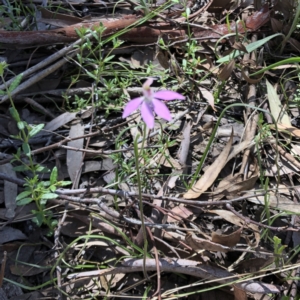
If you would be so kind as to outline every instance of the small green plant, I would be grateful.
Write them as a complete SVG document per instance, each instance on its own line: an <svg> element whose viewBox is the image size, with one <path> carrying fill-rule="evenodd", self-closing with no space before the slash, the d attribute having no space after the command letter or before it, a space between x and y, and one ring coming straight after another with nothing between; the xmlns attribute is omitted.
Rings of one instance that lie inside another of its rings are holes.
<svg viewBox="0 0 300 300"><path fill-rule="evenodd" d="M50 181L42 181L39 176L40 173L50 172L50 170L34 161L31 151L30 142L29 144L30 139L40 132L43 128L45 124L41 124L34 126L30 125L26 122L21 120L20 116L10 96L11 107L9 110L14 120L16 121L19 133L12 137L22 142L22 146L18 149L11 162L18 164L14 169L15 171L22 172L27 172L31 175L25 179L26 183L24 184L25 190L16 197L17 205L24 205L34 201L37 207L37 210L33 210L34 218L32 219L39 227L43 224L47 225L50 230L48 234L52 234L57 222L53 217L52 212L46 210L47 200L57 198L55 191L58 187L70 184L72 182L64 181L57 181L57 168L53 169L50 176ZM18 87L19 83L21 82L22 76L18 75L8 88L6 88L6 92L0 90L0 95L10 95L13 90ZM4 71L7 67L7 63L0 63L0 77L4 83Z"/></svg>
<svg viewBox="0 0 300 300"><path fill-rule="evenodd" d="M280 259L283 255L284 254L284 250L286 247L286 246L281 244L281 239L276 236L274 236L273 239L274 252L275 258L275 263L276 267L279 267L283 265L282 259Z"/></svg>

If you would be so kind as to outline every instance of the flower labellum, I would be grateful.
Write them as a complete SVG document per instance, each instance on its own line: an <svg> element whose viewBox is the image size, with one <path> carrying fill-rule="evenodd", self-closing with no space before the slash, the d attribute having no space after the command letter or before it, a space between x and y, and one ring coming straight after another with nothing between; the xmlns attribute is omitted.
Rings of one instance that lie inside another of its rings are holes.
<svg viewBox="0 0 300 300"><path fill-rule="evenodd" d="M184 100L185 98L184 96L176 92L168 90L162 90L154 93L150 86L153 82L153 78L148 78L143 85L143 96L141 97L135 98L128 102L124 109L122 117L125 118L133 112L139 108L140 109L142 118L148 127L149 128L154 128L154 112L160 117L168 121L172 119L169 109L167 107L161 100L169 101L178 99L179 100Z"/></svg>

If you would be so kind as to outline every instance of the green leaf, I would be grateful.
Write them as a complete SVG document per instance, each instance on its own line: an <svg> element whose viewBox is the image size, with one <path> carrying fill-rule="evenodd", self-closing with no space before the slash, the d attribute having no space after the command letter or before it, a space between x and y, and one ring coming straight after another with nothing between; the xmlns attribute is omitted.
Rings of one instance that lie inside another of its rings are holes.
<svg viewBox="0 0 300 300"><path fill-rule="evenodd" d="M9 92L11 92L16 89L19 85L22 79L23 75L22 73L17 76L16 77L13 81L9 87Z"/></svg>
<svg viewBox="0 0 300 300"><path fill-rule="evenodd" d="M43 181L42 184L44 187L49 187L51 185L50 181Z"/></svg>
<svg viewBox="0 0 300 300"><path fill-rule="evenodd" d="M19 130L24 130L26 126L26 123L22 121L18 121L20 122L17 122L17 127L18 125Z"/></svg>
<svg viewBox="0 0 300 300"><path fill-rule="evenodd" d="M9 111L12 116L14 120L18 122L20 119L18 111L13 107L11 107L10 106Z"/></svg>
<svg viewBox="0 0 300 300"><path fill-rule="evenodd" d="M40 124L36 126L32 126L31 130L29 132L29 136L32 137L38 133L43 129L44 125L45 124Z"/></svg>
<svg viewBox="0 0 300 300"><path fill-rule="evenodd" d="M58 172L57 167L54 167L51 173L50 177L50 181L51 185L56 183L57 181Z"/></svg>
<svg viewBox="0 0 300 300"><path fill-rule="evenodd" d="M49 188L49 189L51 192L55 192L56 190L57 189L55 185L51 185Z"/></svg>
<svg viewBox="0 0 300 300"><path fill-rule="evenodd" d="M58 222L56 219L52 219L54 220L51 220L50 226L53 228L57 226Z"/></svg>
<svg viewBox="0 0 300 300"><path fill-rule="evenodd" d="M24 191L19 194L16 198L16 201L18 201L28 196L29 195L33 194L32 193L31 191L27 190L28 191Z"/></svg>
<svg viewBox="0 0 300 300"><path fill-rule="evenodd" d="M37 166L36 167L36 172L46 173L51 171L46 167L39 165Z"/></svg>
<svg viewBox="0 0 300 300"><path fill-rule="evenodd" d="M28 143L23 143L22 145L22 149L25 155L29 157L30 157L31 153L31 151L30 147Z"/></svg>
<svg viewBox="0 0 300 300"><path fill-rule="evenodd" d="M43 208L47 203L47 199L40 199L40 204Z"/></svg>
<svg viewBox="0 0 300 300"><path fill-rule="evenodd" d="M92 79L97 80L97 77L95 75L88 71L85 72L87 72L87 76L88 74Z"/></svg>
<svg viewBox="0 0 300 300"><path fill-rule="evenodd" d="M251 43L246 46L246 48L248 52L249 53L253 51L262 46L270 40L280 35L284 35L281 33L276 33L261 40ZM223 63L228 62L234 58L244 53L240 51L234 51L234 52L217 60L217 63Z"/></svg>
<svg viewBox="0 0 300 300"><path fill-rule="evenodd" d="M4 61L3 60L0 64L0 76L3 76L5 68L8 66L6 62Z"/></svg>
<svg viewBox="0 0 300 300"><path fill-rule="evenodd" d="M115 56L116 55L112 55L107 57L104 59L104 62L108 62L114 58Z"/></svg>
<svg viewBox="0 0 300 300"><path fill-rule="evenodd" d="M7 93L2 90L0 90L0 96L7 95L5 94Z"/></svg>
<svg viewBox="0 0 300 300"><path fill-rule="evenodd" d="M27 165L19 165L21 166L17 166L13 168L13 170L19 172L31 170L30 169Z"/></svg>
<svg viewBox="0 0 300 300"><path fill-rule="evenodd" d="M64 186L72 184L72 181L61 181L57 183L57 186Z"/></svg>
<svg viewBox="0 0 300 300"><path fill-rule="evenodd" d="M42 225L43 221L43 217L42 213L35 211L34 210L35 215L36 216L32 218L32 221L40 227Z"/></svg>
<svg viewBox="0 0 300 300"><path fill-rule="evenodd" d="M20 206L25 205L32 202L34 200L31 198L25 198L21 199L21 200L16 202L17 205Z"/></svg>
<svg viewBox="0 0 300 300"><path fill-rule="evenodd" d="M49 193L51 192L43 194L42 194L41 198L44 199L54 199L58 197L58 194L54 193Z"/></svg>

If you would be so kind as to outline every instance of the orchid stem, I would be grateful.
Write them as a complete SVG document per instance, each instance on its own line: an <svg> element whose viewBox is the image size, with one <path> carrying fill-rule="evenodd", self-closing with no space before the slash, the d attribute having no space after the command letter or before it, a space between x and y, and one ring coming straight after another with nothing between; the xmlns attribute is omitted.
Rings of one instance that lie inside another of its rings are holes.
<svg viewBox="0 0 300 300"><path fill-rule="evenodd" d="M145 225L144 215L143 211L142 192L142 187L140 174L139 163L138 134L135 138L134 143L134 150L135 158L136 170L138 185L139 206L140 212L140 216L142 225L142 229L144 242L144 246L143 265L143 271L145 279L149 280L149 278L146 269L146 262L148 245L147 236ZM140 147L141 152L142 152L144 145L144 144L146 137L146 130L147 132L146 124L144 124L143 136L143 140L141 148Z"/></svg>

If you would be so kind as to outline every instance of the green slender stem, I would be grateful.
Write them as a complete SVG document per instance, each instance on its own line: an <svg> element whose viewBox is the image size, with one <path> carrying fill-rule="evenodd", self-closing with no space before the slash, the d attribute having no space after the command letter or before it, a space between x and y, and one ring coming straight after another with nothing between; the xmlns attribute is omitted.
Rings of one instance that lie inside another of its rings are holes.
<svg viewBox="0 0 300 300"><path fill-rule="evenodd" d="M144 242L144 246L143 265L143 271L145 279L148 279L148 277L146 269L146 265L147 251L148 245L146 229L145 225L143 209L142 194L142 186L139 167L139 161L138 140L138 134L135 138L134 143L134 150L135 158L136 170L138 185L139 202L140 216L142 225L142 229ZM141 148L141 152L142 152L144 145L144 144L146 137L146 124L144 124L143 137L142 145Z"/></svg>
<svg viewBox="0 0 300 300"><path fill-rule="evenodd" d="M250 78L251 76L255 76L264 73L264 72L269 70L280 66L286 64L299 63L300 61L300 57L295 57L291 58L285 59L270 65L254 73L250 74Z"/></svg>

